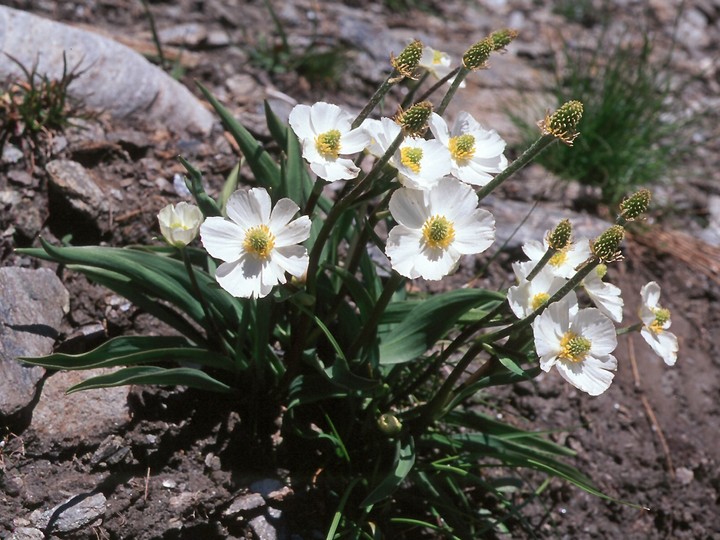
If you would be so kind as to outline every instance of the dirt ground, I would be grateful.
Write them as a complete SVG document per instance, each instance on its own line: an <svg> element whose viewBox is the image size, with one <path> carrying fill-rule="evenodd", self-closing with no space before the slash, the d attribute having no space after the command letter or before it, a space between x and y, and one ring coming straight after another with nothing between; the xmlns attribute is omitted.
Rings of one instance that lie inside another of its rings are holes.
<svg viewBox="0 0 720 540"><path fill-rule="evenodd" d="M577 452L575 463L609 496L643 506L643 510L600 499L554 479L524 506L525 522L511 523L511 538L628 539L708 539L720 537L720 344L713 339L720 334L720 276L700 271L685 259L667 253L647 239L628 238L624 261L611 267L609 279L623 288L627 321L635 317L641 286L653 279L662 284L664 304L673 312L673 330L681 339L677 366L668 369L637 336L620 338L618 373L609 391L595 399L574 390L554 372L487 396L482 406L524 427L552 432L551 437ZM131 420L117 429L110 438L91 433L65 444L47 443L32 426L6 433L0 453L0 538L9 536L33 510L50 508L79 493L103 493L108 500L104 520L58 537L161 539L263 538L263 522L277 513L277 535L282 538L320 538L333 510L316 506L306 498L307 482L282 490L291 481L271 457L266 442L244 439L232 428L241 421L227 400L193 391L133 388L128 397ZM0 230L15 225L15 234L0 238L1 265L35 267L40 263L14 253L13 248L36 245L39 234L53 243L70 232L83 243L105 242L112 246L152 242L157 233L156 212L178 198L172 186L173 175L184 171L175 158L179 153L203 170L210 189L218 189L237 159L220 128L205 140L171 133L160 126L103 118L88 129L67 132L67 145L56 155L80 162L105 184L121 189L110 224L77 224L48 192L46 174L40 165L0 163L0 188L15 187L23 193L24 206L9 208L0 215ZM369 75L344 83L315 86L297 73L270 73L250 63L247 42L261 43L260 35L271 36L274 28L261 2L183 2L149 2L160 30L192 22L231 37L189 39L187 32L167 47L169 56L182 48L186 65L182 79L194 92L193 79L203 82L242 119L257 123L264 87L309 104L322 98L356 107L364 102L376 81ZM1 3L62 21L96 28L152 53L152 43L140 1L67 2L14 0ZM111 310L107 292L66 271L62 277L72 296L65 337L101 321L108 335L161 330L138 311ZM426 32L452 33L439 22L462 27L462 2L449 2L439 20L417 11L414 21L427 21ZM308 39L300 22L293 23L291 16L318 5L298 2L278 10L291 39ZM267 502L255 507L244 497L257 482L269 484ZM393 28L407 26L406 17L368 4ZM239 85L246 75L253 79L246 96L234 93L230 79ZM488 275L489 282L505 282L508 273L507 264ZM97 456L101 445L121 451L116 460ZM720 194L711 175L696 191ZM521 472L529 487L540 488L543 477ZM340 38L321 23L321 38L328 44ZM230 510L237 500L245 500L249 508ZM674 220L675 227L692 230L689 224ZM362 2L348 2L348 9L360 9Z"/></svg>

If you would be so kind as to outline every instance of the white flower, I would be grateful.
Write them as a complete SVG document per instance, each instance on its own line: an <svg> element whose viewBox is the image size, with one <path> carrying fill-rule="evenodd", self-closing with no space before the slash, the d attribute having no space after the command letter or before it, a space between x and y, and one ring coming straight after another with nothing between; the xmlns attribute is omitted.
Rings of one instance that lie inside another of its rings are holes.
<svg viewBox="0 0 720 540"><path fill-rule="evenodd" d="M441 178L449 174L451 166L449 150L437 141L411 137L405 137L399 148L388 162L398 170L400 182L407 187L415 189L428 190L435 186ZM378 157L383 156L393 142L401 132L401 127L391 119L386 118L379 120L368 119L363 122L362 126L371 138L368 147L369 152Z"/></svg>
<svg viewBox="0 0 720 540"><path fill-rule="evenodd" d="M158 216L159 226L162 235L169 244L178 247L182 247L188 245L197 236L198 230L203 220L203 214L197 206L185 202L181 202L174 206L171 203L159 211Z"/></svg>
<svg viewBox="0 0 720 540"><path fill-rule="evenodd" d="M567 245L564 249L557 252L548 262L546 266L552 268L554 273L560 277L569 278L575 275L577 267L587 260L590 255L589 242L584 237ZM540 261L549 247L547 240L547 234L549 231L545 233L545 240L542 242L532 240L525 243L522 249L532 262L536 262Z"/></svg>
<svg viewBox="0 0 720 540"><path fill-rule="evenodd" d="M441 179L437 186L428 191L400 188L392 195L389 205L392 216L399 224L390 231L386 247L386 253L390 259L394 270L409 278L422 277L429 280L437 280L453 271L462 255L480 253L489 247L494 240L494 218L487 210L477 208L478 199L471 187L451 178Z"/></svg>
<svg viewBox="0 0 720 540"><path fill-rule="evenodd" d="M505 141L493 130L485 130L468 112L461 112L450 131L443 118L436 113L432 113L429 122L430 129L437 140L449 149L452 162L451 172L453 176L467 183L479 186L485 186L492 178L491 173L498 173L507 167L508 162L503 153L505 148Z"/></svg>
<svg viewBox="0 0 720 540"><path fill-rule="evenodd" d="M617 364L616 358L610 354L617 346L616 332L612 321L595 308L581 309L572 315L570 300L564 299L551 305L532 322L536 350L539 357L541 369L548 372L554 365L563 378L579 389L595 397L608 389L613 379Z"/></svg>
<svg viewBox="0 0 720 540"><path fill-rule="evenodd" d="M237 191L230 196L226 208L229 220L218 217L207 218L200 229L202 243L210 255L225 262L218 267L215 276L220 286L236 297L260 298L269 294L274 286L286 282L285 272L299 278L307 271L308 261L307 249L297 244L309 238L311 223L306 215L291 222L299 207L288 198L279 200L271 211L271 198L264 188L254 188L247 191Z"/></svg>
<svg viewBox="0 0 720 540"><path fill-rule="evenodd" d="M661 290L657 282L651 281L641 288L642 305L639 314L643 324L641 335L657 355L661 357L667 365L671 366L675 364L677 359L677 353L679 349L677 337L667 330L671 325L670 310L661 307L659 301Z"/></svg>
<svg viewBox="0 0 720 540"><path fill-rule="evenodd" d="M340 156L357 153L364 150L370 140L367 134L362 128L351 129L352 116L335 105L323 102L318 102L311 106L303 105L295 105L289 116L289 124L302 143L303 156L310 164L311 170L318 176L330 182L338 180L355 178L359 172L353 161Z"/></svg>
<svg viewBox="0 0 720 540"><path fill-rule="evenodd" d="M549 300L551 296L561 288L568 280L558 277L549 269L545 267L529 282L526 277L535 265L524 263L513 263L513 268L519 280L519 284L508 289L507 297L509 305L516 316L521 319L528 316ZM570 291L569 295L572 300L572 304L577 305L577 300L574 292Z"/></svg>
<svg viewBox="0 0 720 540"><path fill-rule="evenodd" d="M428 46L424 46L418 66L425 69L437 79L441 79L448 75L453 70L451 57L446 53L432 48ZM458 87L465 88L465 83L463 80ZM451 84L455 77L448 80L448 84Z"/></svg>
<svg viewBox="0 0 720 540"><path fill-rule="evenodd" d="M395 166L398 170L400 182L405 186L413 189L428 190L436 186L441 178L447 175L451 169L450 153L447 148L437 141L418 138L406 137L398 150L390 161L391 165Z"/></svg>
<svg viewBox="0 0 720 540"><path fill-rule="evenodd" d="M597 308L604 314L616 323L621 323L623 316L623 310L624 302L622 297L620 288L610 283L607 283L601 280L606 271L606 266L601 264L596 267L582 282L585 291Z"/></svg>
<svg viewBox="0 0 720 540"><path fill-rule="evenodd" d="M393 142L401 133L401 127L394 121L390 118L384 117L379 120L375 119L365 119L361 125L361 129L365 131L369 138L367 149L371 154L377 157L382 157Z"/></svg>

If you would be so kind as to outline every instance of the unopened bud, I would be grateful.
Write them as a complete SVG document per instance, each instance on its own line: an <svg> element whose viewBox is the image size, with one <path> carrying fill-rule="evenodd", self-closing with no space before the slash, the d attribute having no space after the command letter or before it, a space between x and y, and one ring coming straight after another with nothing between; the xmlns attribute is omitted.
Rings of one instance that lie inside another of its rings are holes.
<svg viewBox="0 0 720 540"><path fill-rule="evenodd" d="M583 113L583 104L579 101L573 101L565 102L553 115L548 115L542 120L538 124L543 135L552 135L560 140L569 146L572 146L574 140L579 134L577 128Z"/></svg>
<svg viewBox="0 0 720 540"><path fill-rule="evenodd" d="M415 40L405 47L405 49L396 57L391 55L391 64L393 67L399 74L398 81L405 77L412 78L414 70L416 69L422 56L423 45L419 40Z"/></svg>
<svg viewBox="0 0 720 540"><path fill-rule="evenodd" d="M412 106L404 111L400 111L394 119L401 127L406 136L414 137L422 136L427 129L427 122L433 110L432 104L428 101L423 101Z"/></svg>
<svg viewBox="0 0 720 540"><path fill-rule="evenodd" d="M386 435L390 436L394 436L399 434L402 429L402 424L395 415L389 413L385 413L380 416L377 421L378 428Z"/></svg>
<svg viewBox="0 0 720 540"><path fill-rule="evenodd" d="M504 29L493 32L490 36L493 43L493 51L500 51L504 50L506 46L510 44L518 35L518 31L511 29Z"/></svg>
<svg viewBox="0 0 720 540"><path fill-rule="evenodd" d="M624 238L625 230L621 225L613 225L604 232L596 239L590 243L590 249L596 259L603 263L607 263L617 261L622 259L622 255L619 249L620 244Z"/></svg>
<svg viewBox="0 0 720 540"><path fill-rule="evenodd" d="M563 219L548 235L547 240L549 247L550 247L556 250L562 250L569 244L572 233L572 226L568 219Z"/></svg>
<svg viewBox="0 0 720 540"><path fill-rule="evenodd" d="M621 216L627 221L632 221L646 213L649 207L651 199L651 192L646 189L642 189L626 199L620 204Z"/></svg>
<svg viewBox="0 0 720 540"><path fill-rule="evenodd" d="M492 51L495 50L495 45L492 37L487 37L469 48L463 56L463 65L468 69L473 70L484 69L487 65L487 61Z"/></svg>

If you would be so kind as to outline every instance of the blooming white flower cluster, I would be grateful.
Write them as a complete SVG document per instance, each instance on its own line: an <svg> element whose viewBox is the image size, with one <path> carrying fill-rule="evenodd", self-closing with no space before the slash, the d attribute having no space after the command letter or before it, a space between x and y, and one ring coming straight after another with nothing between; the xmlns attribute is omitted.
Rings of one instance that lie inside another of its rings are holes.
<svg viewBox="0 0 720 540"><path fill-rule="evenodd" d="M593 396L598 395L609 389L618 362L612 354L617 344L615 324L622 321L624 303L619 288L602 280L606 271L605 265L600 264L582 280L582 286L595 307L580 309L575 291L570 291L563 299L548 306L533 321L532 325L535 345L542 369L547 372L555 365L563 378L579 389ZM526 243L523 249L530 261L512 264L519 283L509 288L507 296L510 307L518 318L524 318L541 308L573 275L590 254L588 240L582 239L558 251L531 280L527 279L548 248L548 240L543 244L534 241ZM670 312L659 305L660 287L654 282L650 282L641 289L643 304L639 312L643 323L640 335L669 366L675 364L678 348L677 338L666 329L670 327Z"/></svg>

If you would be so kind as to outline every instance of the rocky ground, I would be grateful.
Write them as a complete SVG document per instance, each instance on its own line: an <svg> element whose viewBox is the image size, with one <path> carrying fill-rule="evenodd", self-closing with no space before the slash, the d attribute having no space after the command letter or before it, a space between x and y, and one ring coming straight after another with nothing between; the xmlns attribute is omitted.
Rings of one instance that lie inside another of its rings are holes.
<svg viewBox="0 0 720 540"><path fill-rule="evenodd" d="M71 233L74 243L120 245L154 242L157 210L185 197L177 181L184 170L176 160L178 153L203 170L210 190L218 190L238 158L218 124L210 129L201 111L192 115L171 107L154 114L113 109L113 103L140 98L116 80L103 114L53 137L31 161L21 148L5 145L0 166L0 427L0 536L13 539L58 538L291 538L323 537L324 509L306 505L303 486L276 468L257 442L242 438L231 402L192 391L124 388L63 396L64 390L80 379L73 373L46 374L39 368L19 368L13 357L46 354L58 345L69 351L86 349L114 335L164 331L125 301L78 276L14 253L14 248L37 245L39 235L53 243ZM720 451L717 446L720 348L714 338L720 329L720 201L718 133L720 2L709 0L687 1L677 26L679 40L673 63L679 80L689 81L678 110L697 114L693 138L697 153L682 168L678 182L655 189L660 210L653 212L650 231L627 240L625 261L612 267L610 277L623 289L628 320L634 317L641 285L658 280L682 346L677 365L669 369L638 339L621 339L617 382L598 399L576 392L553 373L487 396L482 405L524 427L558 432L553 437L577 452L576 464L608 495L647 507L645 511L598 499L555 480L526 505L527 522L513 524L512 538L712 538L720 536ZM197 96L194 80L200 81L264 141L263 99L282 117L295 104L327 100L357 111L384 76L389 52L397 52L413 37L458 56L470 43L497 28L516 27L521 33L506 55L494 57L491 69L471 78L450 112L466 109L511 142L518 138L506 110L532 102L549 108L550 60L558 56L563 40L592 44L600 30L585 2L557 2L563 13L532 0L426 3L429 11L395 12L392 3L295 1L275 6L294 52L313 44L323 50L342 49L345 62L340 78L315 80L313 66L296 62L293 70L272 65L272 51L280 51L274 26L262 2L184 0L177 2L150 2L166 57L181 68L180 81ZM517 245L568 214L588 237L604 226L600 216L570 213L582 193L576 186L559 183L537 166L513 179L490 204L499 221L498 237L505 238L537 199L541 203L498 260L502 263L517 255ZM156 52L141 2L127 0L80 1L14 0L0 3L108 36L146 55ZM653 31L660 50L670 44L678 10L674 2L609 2L613 33L632 37L642 23ZM112 84L117 57L83 84L85 99ZM499 286L509 281L508 267L498 263L487 278ZM454 280L463 282L475 267L468 262ZM530 487L539 487L543 479L528 473L524 478ZM15 43L4 42L0 23L0 45L6 53Z"/></svg>

